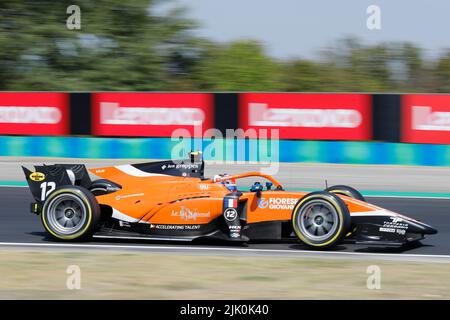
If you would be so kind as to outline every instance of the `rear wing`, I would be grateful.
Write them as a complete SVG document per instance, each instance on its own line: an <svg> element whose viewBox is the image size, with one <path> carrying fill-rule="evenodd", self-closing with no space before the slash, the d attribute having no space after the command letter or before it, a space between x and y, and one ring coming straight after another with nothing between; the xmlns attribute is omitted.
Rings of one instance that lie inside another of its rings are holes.
<svg viewBox="0 0 450 320"><path fill-rule="evenodd" d="M55 164L53 165L49 165L35 166L35 171L31 171L22 165L22 168L31 192L34 198L38 204L42 204L49 195L58 187L65 185L76 185L88 188L91 184L91 180L87 171L85 165L75 164Z"/></svg>

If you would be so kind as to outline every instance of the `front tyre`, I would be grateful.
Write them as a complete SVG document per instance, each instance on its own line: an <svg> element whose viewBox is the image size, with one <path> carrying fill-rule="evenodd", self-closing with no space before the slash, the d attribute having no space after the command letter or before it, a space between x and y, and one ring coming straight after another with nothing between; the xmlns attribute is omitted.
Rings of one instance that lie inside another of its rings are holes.
<svg viewBox="0 0 450 320"><path fill-rule="evenodd" d="M93 194L83 187L75 186L63 186L58 188L48 196L43 205L41 216L41 220L47 232L53 237L60 240L71 241L79 241L89 239L95 231L100 217L100 208Z"/></svg>
<svg viewBox="0 0 450 320"><path fill-rule="evenodd" d="M349 186L343 185L336 185L328 188L324 191L330 192L336 194L347 196L358 200L366 202L366 201L363 195L357 190Z"/></svg>
<svg viewBox="0 0 450 320"><path fill-rule="evenodd" d="M332 193L322 192L313 192L306 195L298 201L294 208L292 218L292 225L295 233L301 241L310 247L316 249L332 247L341 241L348 232L351 224L351 219L348 208L345 204L339 197Z"/></svg>

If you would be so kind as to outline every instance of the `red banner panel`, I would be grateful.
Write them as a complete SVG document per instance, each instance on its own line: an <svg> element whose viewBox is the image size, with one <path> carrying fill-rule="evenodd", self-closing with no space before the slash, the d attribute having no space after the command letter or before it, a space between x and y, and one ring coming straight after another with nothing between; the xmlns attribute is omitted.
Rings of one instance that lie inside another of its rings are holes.
<svg viewBox="0 0 450 320"><path fill-rule="evenodd" d="M147 136L170 137L175 129L187 129L192 136L198 137L202 135L204 131L214 126L213 103L213 98L211 94L193 93L94 93L92 97L93 101L93 134L107 136Z"/></svg>
<svg viewBox="0 0 450 320"><path fill-rule="evenodd" d="M450 95L420 95L413 94L402 96L402 115L401 126L402 142L421 143L450 144Z"/></svg>
<svg viewBox="0 0 450 320"><path fill-rule="evenodd" d="M33 92L21 93L0 93L0 134L35 135L64 135L69 133L69 111L68 107L69 101L69 96L65 93L31 93Z"/></svg>
<svg viewBox="0 0 450 320"><path fill-rule="evenodd" d="M342 140L371 140L372 114L371 96L362 94L302 94L280 93L243 93L239 97L240 127L245 130L250 128L261 129L279 129L279 138L284 139Z"/></svg>

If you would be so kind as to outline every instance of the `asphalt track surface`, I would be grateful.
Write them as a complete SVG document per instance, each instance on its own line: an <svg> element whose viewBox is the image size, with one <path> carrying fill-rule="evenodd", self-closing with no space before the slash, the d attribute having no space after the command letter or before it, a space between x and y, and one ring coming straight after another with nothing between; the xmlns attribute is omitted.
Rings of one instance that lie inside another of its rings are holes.
<svg viewBox="0 0 450 320"><path fill-rule="evenodd" d="M252 243L242 246L232 246L221 244L208 245L204 243L197 244L185 243L174 243L136 240L124 241L97 239L87 242L76 244L69 244L57 242L47 237L39 218L29 212L29 205L32 199L28 188L16 187L0 187L0 247L31 247L36 249L50 247L58 248L97 249L128 249L161 252L183 252L213 254L233 254L244 255L253 254L291 256L297 256L301 253L307 256L325 255L310 251L302 244L293 242L275 243ZM333 249L331 254L354 258L372 256L380 256L397 259L399 258L414 257L426 260L443 259L450 262L450 199L383 198L368 198L369 202L423 221L437 228L438 234L429 236L418 245L402 248L380 248L349 244L342 244Z"/></svg>

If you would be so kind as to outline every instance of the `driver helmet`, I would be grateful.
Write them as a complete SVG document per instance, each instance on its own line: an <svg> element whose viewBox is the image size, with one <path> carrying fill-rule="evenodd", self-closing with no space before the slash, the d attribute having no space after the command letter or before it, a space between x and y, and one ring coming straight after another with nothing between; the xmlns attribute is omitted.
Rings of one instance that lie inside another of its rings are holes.
<svg viewBox="0 0 450 320"><path fill-rule="evenodd" d="M225 185L225 186L229 191L236 192L237 190L236 182L235 179L228 179L220 181L218 183ZM219 177L220 178L223 178L229 176L226 174L223 174L219 175L215 175L214 177L214 181L217 181Z"/></svg>

